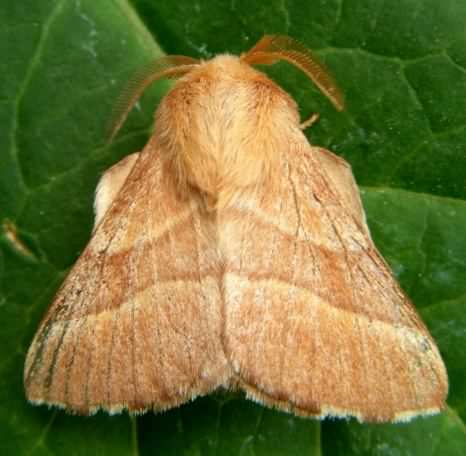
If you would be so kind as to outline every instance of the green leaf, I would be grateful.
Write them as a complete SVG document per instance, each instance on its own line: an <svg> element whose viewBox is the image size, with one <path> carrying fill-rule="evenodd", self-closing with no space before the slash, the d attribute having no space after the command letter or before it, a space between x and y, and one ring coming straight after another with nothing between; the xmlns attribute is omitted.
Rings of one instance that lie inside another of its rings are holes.
<svg viewBox="0 0 466 456"><path fill-rule="evenodd" d="M266 2L204 0L167 2L152 0L26 0L0 2L0 75L0 308L3 324L0 339L0 453L11 455L174 454L271 455L458 455L466 454L466 188L466 111L463 104L466 97L466 3L462 0L353 0L281 0ZM128 153L141 149L147 139L154 110L167 85L160 82L146 94L111 148L105 144L105 126L118 91L137 66L164 52L207 58L219 52L241 53L265 33L286 33L314 49L334 74L346 97L347 111L337 114L328 102L296 69L280 64L269 73L298 101L303 117L319 111L321 120L308 132L311 142L335 151L351 163L362 193L373 238L424 318L440 348L449 372L450 388L447 411L438 416L395 425L369 425L350 420L315 422L264 408L235 394L218 393L159 415L80 418L26 403L21 380L25 354L40 319L61 282L88 240L92 223L92 194L101 172Z"/></svg>

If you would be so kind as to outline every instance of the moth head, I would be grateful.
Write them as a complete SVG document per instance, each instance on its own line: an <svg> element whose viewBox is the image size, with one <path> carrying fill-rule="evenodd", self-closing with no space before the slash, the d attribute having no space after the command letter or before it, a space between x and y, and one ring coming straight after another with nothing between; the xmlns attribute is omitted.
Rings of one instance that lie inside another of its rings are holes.
<svg viewBox="0 0 466 456"><path fill-rule="evenodd" d="M270 65L280 61L287 61L303 71L329 99L338 111L345 107L342 94L325 68L305 45L289 37L281 35L266 35L251 49L240 56L237 62L242 65L242 69L244 75L245 66L257 64ZM137 71L130 80L115 104L109 126L109 141L113 140L133 107L137 102L146 88L159 79L176 79L192 72L209 63L186 56L173 55L162 57L146 65ZM228 65L228 60L220 60L220 66L226 62L223 69L228 69L230 73L235 71L235 65ZM223 72L224 76L228 76L228 72ZM217 56L213 61L219 62Z"/></svg>
<svg viewBox="0 0 466 456"><path fill-rule="evenodd" d="M263 74L237 56L229 55L220 55L202 63L178 80L160 104L156 112L154 133L151 141L157 150L161 150L173 165L171 175L176 178L180 192L194 188L200 190L211 206L218 208L224 206L231 196L244 188L275 180L272 176L278 172L281 152L290 145L286 144L297 134L301 135L298 110L295 102L285 91Z"/></svg>

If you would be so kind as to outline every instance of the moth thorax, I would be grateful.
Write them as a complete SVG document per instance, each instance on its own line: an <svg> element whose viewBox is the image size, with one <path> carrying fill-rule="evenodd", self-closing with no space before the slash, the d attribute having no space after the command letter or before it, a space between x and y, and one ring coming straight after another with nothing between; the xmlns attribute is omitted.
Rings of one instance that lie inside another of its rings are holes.
<svg viewBox="0 0 466 456"><path fill-rule="evenodd" d="M261 186L272 181L280 166L280 154L290 146L289 141L299 129L299 120L294 103L285 93L263 75L251 69L246 78L242 78L236 73L232 75L227 64L227 70L213 74L202 73L196 77L192 76L185 81L180 81L164 100L157 113L155 134L165 143L166 148L173 157L178 181L181 186L188 185L198 189L218 205L223 205L235 194L250 186Z"/></svg>

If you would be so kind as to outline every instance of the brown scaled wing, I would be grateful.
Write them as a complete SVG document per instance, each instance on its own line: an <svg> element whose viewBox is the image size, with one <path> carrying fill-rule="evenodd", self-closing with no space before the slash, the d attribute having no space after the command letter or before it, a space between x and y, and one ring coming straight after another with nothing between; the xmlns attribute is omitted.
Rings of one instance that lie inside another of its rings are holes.
<svg viewBox="0 0 466 456"><path fill-rule="evenodd" d="M98 226L89 244L63 284L37 332L28 354L25 369L26 396L33 402L57 405L74 412L89 414L101 408L112 413L126 408L132 411L169 408L217 388L229 375L221 344L221 322L218 265L215 247L211 243L208 220L201 221L199 202L194 198L179 199L159 152L149 143L136 162L122 189Z"/></svg>
<svg viewBox="0 0 466 456"><path fill-rule="evenodd" d="M240 384L249 396L266 404L304 415L323 416L351 416L370 421L405 420L415 415L433 413L443 407L447 389L446 372L436 346L412 305L402 292L370 238L356 185L347 163L327 151L308 146L304 142L283 155L281 172L278 184L245 194L219 215L220 239L226 262L224 282L225 306L225 349Z"/></svg>

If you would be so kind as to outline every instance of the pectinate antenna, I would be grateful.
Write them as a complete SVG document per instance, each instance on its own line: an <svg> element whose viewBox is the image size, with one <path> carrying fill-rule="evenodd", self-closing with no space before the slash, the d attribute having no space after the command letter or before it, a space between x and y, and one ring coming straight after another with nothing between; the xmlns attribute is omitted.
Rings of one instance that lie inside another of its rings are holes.
<svg viewBox="0 0 466 456"><path fill-rule="evenodd" d="M241 56L241 60L249 64L261 64L270 65L282 60L287 61L303 71L330 100L336 109L340 111L344 109L344 102L343 97L339 89L326 69L306 46L299 42L287 36L279 35L265 35L251 50Z"/></svg>
<svg viewBox="0 0 466 456"><path fill-rule="evenodd" d="M147 64L139 69L130 79L118 98L114 106L109 123L108 132L108 142L111 142L125 121L129 113L141 96L147 87L159 79L172 79L180 77L190 71L200 63L198 60L186 56L172 55L159 58Z"/></svg>

